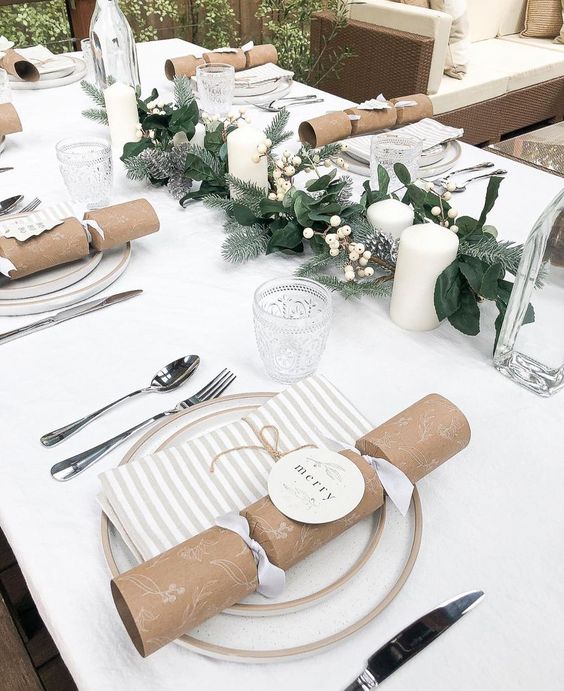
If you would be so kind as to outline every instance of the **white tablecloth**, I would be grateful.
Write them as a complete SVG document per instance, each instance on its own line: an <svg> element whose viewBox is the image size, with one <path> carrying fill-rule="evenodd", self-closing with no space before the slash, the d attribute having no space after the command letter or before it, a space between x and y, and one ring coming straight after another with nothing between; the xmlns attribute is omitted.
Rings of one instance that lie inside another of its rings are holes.
<svg viewBox="0 0 564 691"><path fill-rule="evenodd" d="M4 345L1 349L0 402L1 407L0 522L13 548L41 614L81 691L169 691L197 689L245 691L322 688L329 691L343 689L362 669L369 654L420 614L461 591L482 587L488 595L482 604L446 635L385 682L389 691L455 689L462 691L555 691L564 685L559 643L563 635L564 560L562 556L564 464L562 458L564 395L542 400L499 375L491 365L493 314L483 315L483 333L474 339L460 335L447 324L430 333L405 333L388 319L386 300L364 300L356 305L336 298L333 329L320 369L375 423L386 419L420 397L434 390L452 399L467 413L474 433L469 449L419 485L426 517L421 555L405 588L385 613L356 635L327 652L302 660L263 667L210 660L171 644L145 661L135 652L114 609L100 539L97 471L114 467L124 452L118 449L93 469L66 485L50 480L50 465L176 402L182 395L148 396L121 408L60 447L46 451L38 442L40 435L144 383L162 365L183 354L198 353L203 358L196 386L226 366L239 374L231 392L280 388L264 375L255 346L251 310L253 290L267 278L292 274L298 262L291 257L271 256L237 267L221 261L222 216L198 203L183 211L164 191L131 183L117 170L113 202L145 195L156 207L163 225L160 233L135 242L130 269L105 294L142 287L145 295L124 304ZM79 114L89 103L77 84L54 90L15 93L14 100L23 121L24 134L11 137L1 162L17 169L0 177L1 198L15 192L39 196L46 203L67 199L54 154L55 141L67 135L102 131ZM510 171L491 219L504 237L523 241L538 213L563 186L560 179L464 145L461 165L491 158ZM163 77L164 58L189 53L189 44L174 40L139 46L144 93L155 85L168 95L171 84ZM342 100L325 95L325 104L292 109L293 128L305 117L342 106ZM477 184L458 199L461 211L478 213L485 188ZM2 332L29 322L33 317L0 318ZM250 108L254 124L267 123L269 115ZM311 93L311 88L295 86L296 93Z"/></svg>

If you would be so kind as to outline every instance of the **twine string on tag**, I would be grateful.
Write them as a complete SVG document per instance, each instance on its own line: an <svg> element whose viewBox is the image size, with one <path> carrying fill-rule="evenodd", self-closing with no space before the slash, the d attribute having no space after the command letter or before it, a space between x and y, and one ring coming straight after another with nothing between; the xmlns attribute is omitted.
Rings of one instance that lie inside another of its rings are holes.
<svg viewBox="0 0 564 691"><path fill-rule="evenodd" d="M245 450L252 450L263 451L267 453L276 461L285 456L296 451L306 448L314 448L317 446L311 443L305 444L285 452L280 450L279 446L280 440L280 433L277 427L273 425L265 425L258 430L247 418L242 419L250 428L260 441L260 445L243 445L224 450L218 453L212 460L210 466L210 473L214 473L216 464L221 457L230 453ZM272 445L266 436L269 431L272 433L274 443Z"/></svg>

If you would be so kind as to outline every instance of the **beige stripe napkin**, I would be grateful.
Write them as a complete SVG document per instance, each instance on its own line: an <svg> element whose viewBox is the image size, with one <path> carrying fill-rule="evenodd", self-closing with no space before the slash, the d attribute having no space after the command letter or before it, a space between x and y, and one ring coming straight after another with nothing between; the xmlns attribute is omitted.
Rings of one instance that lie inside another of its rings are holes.
<svg viewBox="0 0 564 691"><path fill-rule="evenodd" d="M224 426L207 434L101 474L102 494L99 499L103 509L127 543L146 561L213 525L216 517L231 511L238 511L267 494L267 478L274 461L268 452L248 449L233 451L217 460L214 473L210 472L211 463L219 452L237 447L260 444L255 431L272 424L279 432L279 449L284 453L308 443L322 446L324 437L339 438L351 445L373 427L335 387L322 377L313 376L292 386L243 419ZM272 434L266 433L269 443L274 444Z"/></svg>

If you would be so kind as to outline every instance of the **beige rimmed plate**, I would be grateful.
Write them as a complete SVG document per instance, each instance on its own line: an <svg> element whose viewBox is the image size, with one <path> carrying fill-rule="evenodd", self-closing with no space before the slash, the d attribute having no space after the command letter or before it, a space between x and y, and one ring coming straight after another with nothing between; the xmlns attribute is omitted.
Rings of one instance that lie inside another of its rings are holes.
<svg viewBox="0 0 564 691"><path fill-rule="evenodd" d="M340 538L304 560L289 572L285 591L279 598L267 599L257 594L251 595L242 602L224 611L241 616L263 616L283 614L308 607L329 596L355 576L373 554L379 543L385 524L385 508L349 531L346 540ZM191 408L183 417L183 424L176 430L169 420L164 420L147 441L153 448L154 452L179 444L189 439L239 419L268 401L273 393L236 395L228 403L223 399L210 403L203 409ZM123 549L126 543L120 544L120 536L109 521L103 518L103 531L107 537L103 544L108 563L120 572L135 565L141 558L137 555L132 559L124 559ZM129 453L123 462L130 462L146 455L148 450L144 446Z"/></svg>
<svg viewBox="0 0 564 691"><path fill-rule="evenodd" d="M45 295L31 297L0 300L0 316L16 316L40 313L55 310L73 305L91 297L105 289L120 277L127 268L131 254L131 248L129 242L125 245L111 250L104 251L101 259L94 268L81 279L73 284Z"/></svg>
<svg viewBox="0 0 564 691"><path fill-rule="evenodd" d="M367 557L357 569L334 587L329 582L329 591L317 597L323 588L314 582L315 596L305 595L306 602L295 605L302 598L293 596L292 591L284 593L287 600L278 611L268 612L257 610L257 605L264 607L264 599L255 595L229 611L214 617L178 640L179 644L207 656L244 662L273 662L308 655L332 645L351 635L370 622L388 606L404 585L416 560L421 540L422 514L419 498L415 492L409 517L404 519L391 507L379 537L378 550ZM166 420L146 434L130 451L121 463L126 463L192 435L201 434L225 423L227 418L215 413L229 408L236 417L264 402L273 394L248 394L231 396L195 407ZM367 535L374 535L374 522L368 518L288 571L288 588L303 587L303 581L298 576L300 567L304 573L317 573L326 578L336 568L351 570L345 558L351 550L354 543L368 545ZM102 540L107 562L114 577L137 563L104 515L102 521ZM246 611L241 607L253 606L256 611ZM339 579L331 577L332 584Z"/></svg>
<svg viewBox="0 0 564 691"><path fill-rule="evenodd" d="M0 276L0 301L39 297L61 290L75 284L84 278L96 268L102 259L102 253L97 252L77 261L62 265L16 280L5 279Z"/></svg>

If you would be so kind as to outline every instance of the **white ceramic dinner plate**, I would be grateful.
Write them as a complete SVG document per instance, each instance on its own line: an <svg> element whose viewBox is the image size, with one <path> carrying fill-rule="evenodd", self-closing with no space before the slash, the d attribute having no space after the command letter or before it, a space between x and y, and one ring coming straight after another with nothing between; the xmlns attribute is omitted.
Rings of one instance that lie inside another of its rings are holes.
<svg viewBox="0 0 564 691"><path fill-rule="evenodd" d="M73 61L73 67L69 69L68 67L57 72L53 72L42 74L37 82L29 82L21 80L15 80L10 82L11 89L22 90L31 90L55 88L76 82L83 78L86 73L86 66L83 60L70 55L68 59Z"/></svg>
<svg viewBox="0 0 564 691"><path fill-rule="evenodd" d="M0 305L4 301L43 296L63 289L75 284L84 278L96 268L102 259L102 253L97 252L77 261L62 265L16 280L10 280L0 276Z"/></svg>
<svg viewBox="0 0 564 691"><path fill-rule="evenodd" d="M287 586L282 596L273 602L254 593L238 605L215 617L178 640L179 644L209 656L247 662L264 662L305 655L337 642L360 628L378 614L397 594L411 571L419 547L421 512L416 498L417 511L404 520L393 508L388 508L388 517L376 515L358 524L295 566L287 572ZM192 408L164 421L149 432L131 449L122 462L129 462L165 447L176 444L234 420L267 401L272 394L244 394L226 397ZM103 514L102 521L102 538L104 550L112 575L117 575L138 563L115 529Z"/></svg>
<svg viewBox="0 0 564 691"><path fill-rule="evenodd" d="M283 97L289 93L293 84L293 79L280 79L260 86L253 89L236 89L233 99L233 105L243 105L264 104ZM194 94L198 96L196 80L193 78Z"/></svg>
<svg viewBox="0 0 564 691"><path fill-rule="evenodd" d="M18 316L46 312L70 306L89 298L105 289L120 277L127 267L131 253L131 248L129 243L121 247L105 251L95 265L80 279L58 290L33 297L6 299L0 299L0 316ZM46 271L38 275L37 281L41 281ZM13 281L16 285L20 281ZM15 284L13 289L17 289Z"/></svg>

